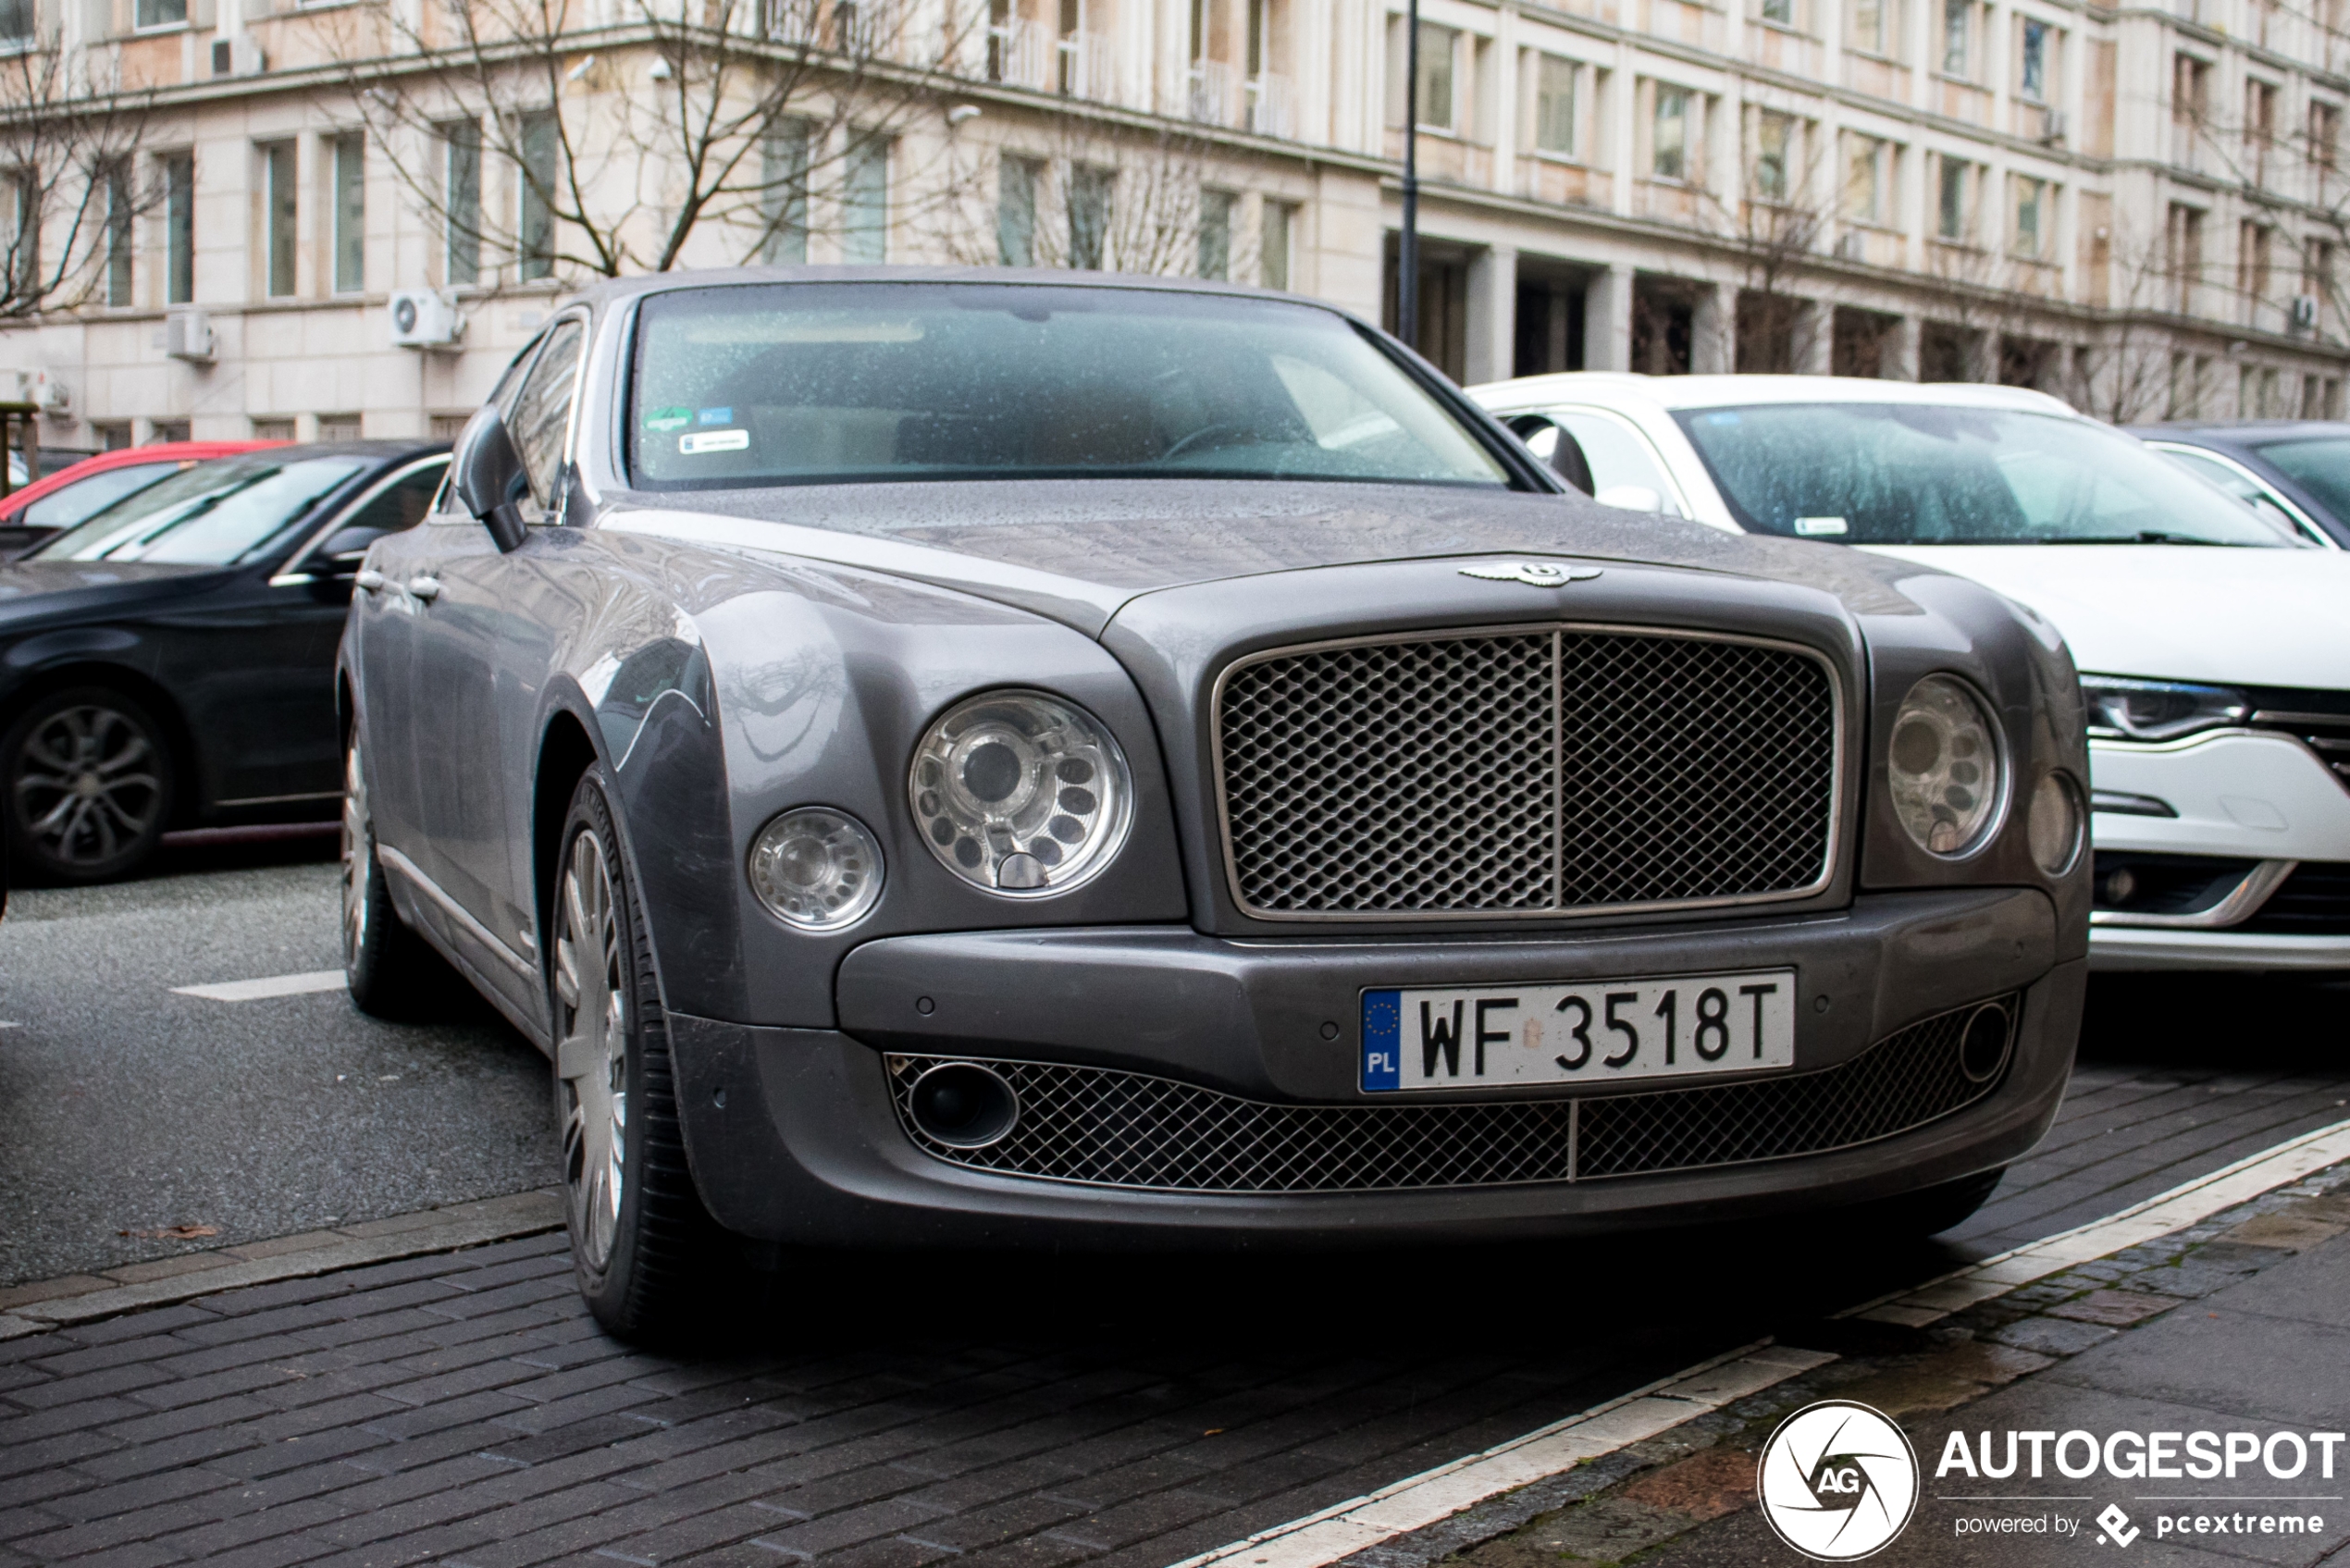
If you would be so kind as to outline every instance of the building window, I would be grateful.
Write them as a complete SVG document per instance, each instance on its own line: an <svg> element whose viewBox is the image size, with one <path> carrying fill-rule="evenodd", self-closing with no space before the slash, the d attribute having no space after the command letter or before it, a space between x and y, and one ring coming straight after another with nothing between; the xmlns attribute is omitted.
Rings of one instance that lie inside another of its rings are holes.
<svg viewBox="0 0 2350 1568"><path fill-rule="evenodd" d="M1578 68L1572 62L1543 55L1539 59L1536 73L1536 104L1535 147L1540 151L1570 157L1576 153L1577 80Z"/></svg>
<svg viewBox="0 0 2350 1568"><path fill-rule="evenodd" d="M1972 0L1943 0L1943 43L1942 73L1962 79L1968 75L1969 67Z"/></svg>
<svg viewBox="0 0 2350 1568"><path fill-rule="evenodd" d="M37 301L41 293L39 190L33 177L23 175L6 178L0 202L5 202L6 293L20 303Z"/></svg>
<svg viewBox="0 0 2350 1568"><path fill-rule="evenodd" d="M92 431L102 451L110 451L127 449L133 443L131 426L126 423L102 423L93 425Z"/></svg>
<svg viewBox="0 0 2350 1568"><path fill-rule="evenodd" d="M871 137L849 149L844 172L842 201L842 260L850 265L880 264L887 259L888 164L891 147L888 140Z"/></svg>
<svg viewBox="0 0 2350 1568"><path fill-rule="evenodd" d="M322 414L318 414L317 438L318 441L355 441L363 438L364 422L362 414L355 413Z"/></svg>
<svg viewBox="0 0 2350 1568"><path fill-rule="evenodd" d="M1416 109L1419 128L1450 133L1456 124L1455 82L1456 57L1459 34L1455 30L1423 22L1420 27Z"/></svg>
<svg viewBox="0 0 2350 1568"><path fill-rule="evenodd" d="M2338 106L2313 101L2308 109L2308 127L2309 158L2313 167L2324 173L2331 173L2337 165L2341 112Z"/></svg>
<svg viewBox="0 0 2350 1568"><path fill-rule="evenodd" d="M1228 279L1231 275L1231 224L1236 197L1229 191L1204 190L1200 196L1197 241L1197 276L1206 279Z"/></svg>
<svg viewBox="0 0 2350 1568"><path fill-rule="evenodd" d="M2019 95L2036 104L2045 100L2048 27L2045 23L2026 18L2022 24L2022 53Z"/></svg>
<svg viewBox="0 0 2350 1568"><path fill-rule="evenodd" d="M119 307L134 305L134 228L135 205L130 174L119 163L106 168L106 267L105 303Z"/></svg>
<svg viewBox="0 0 2350 1568"><path fill-rule="evenodd" d="M2241 225L2240 235L2238 288L2247 303L2257 305L2270 298L2273 267L2273 228L2252 220Z"/></svg>
<svg viewBox="0 0 2350 1568"><path fill-rule="evenodd" d="M1944 241L1963 241L1968 238L1968 213L1967 191L1970 165L1945 155L1938 160L1938 196L1937 236Z"/></svg>
<svg viewBox="0 0 2350 1568"><path fill-rule="evenodd" d="M265 293L271 297L292 296L297 290L298 203L297 148L291 142L268 144L261 150L264 167L264 236Z"/></svg>
<svg viewBox="0 0 2350 1568"><path fill-rule="evenodd" d="M1794 0L1760 0L1760 16L1762 20L1783 27L1793 27L1795 19Z"/></svg>
<svg viewBox="0 0 2350 1568"><path fill-rule="evenodd" d="M187 0L134 0L134 28L144 29L181 26L187 22Z"/></svg>
<svg viewBox="0 0 2350 1568"><path fill-rule="evenodd" d="M545 279L553 276L555 241L552 198L557 186L560 152L559 130L553 111L540 111L523 116L520 135L521 165L518 195L517 228L519 277L526 281Z"/></svg>
<svg viewBox="0 0 2350 1568"><path fill-rule="evenodd" d="M1758 111L1753 188L1753 199L1771 204L1784 204L1787 199L1789 188L1789 163L1795 134L1793 117L1768 110Z"/></svg>
<svg viewBox="0 0 2350 1568"><path fill-rule="evenodd" d="M331 142L334 192L333 222L334 290L339 293L362 292L365 285L365 139L361 134L353 133L334 137Z"/></svg>
<svg viewBox="0 0 2350 1568"><path fill-rule="evenodd" d="M1884 223L1889 204L1887 189L1890 149L1888 143L1877 138L1852 134L1847 138L1847 161L1844 191L1844 216L1848 221L1873 226Z"/></svg>
<svg viewBox="0 0 2350 1568"><path fill-rule="evenodd" d="M186 442L191 438L191 422L186 420L155 420L151 424L150 444Z"/></svg>
<svg viewBox="0 0 2350 1568"><path fill-rule="evenodd" d="M1856 50L1876 56L1889 55L1885 0L1854 0L1849 46Z"/></svg>
<svg viewBox="0 0 2350 1568"><path fill-rule="evenodd" d="M194 236L193 231L194 163L192 151L163 154L159 161L164 190L167 303L191 302L194 296Z"/></svg>
<svg viewBox="0 0 2350 1568"><path fill-rule="evenodd" d="M1652 134L1651 174L1655 179L1678 181L1688 178L1689 136L1688 130L1691 93L1686 89L1660 85L1656 88Z"/></svg>
<svg viewBox="0 0 2350 1568"><path fill-rule="evenodd" d="M759 255L766 265L805 265L809 257L808 186L811 130L806 120L787 119L769 127L762 147L761 213L764 228Z"/></svg>
<svg viewBox="0 0 2350 1568"><path fill-rule="evenodd" d="M1035 161L1007 155L1000 158L996 220L998 257L1000 265L1023 267L1035 265L1036 193L1042 168Z"/></svg>
<svg viewBox="0 0 2350 1568"><path fill-rule="evenodd" d="M1068 195L1069 247L1070 265L1079 269L1098 270L1104 267L1115 177L1113 169L1081 165L1071 167Z"/></svg>
<svg viewBox="0 0 2350 1568"><path fill-rule="evenodd" d="M273 416L256 416L251 419L251 438L260 441L291 442L295 437L295 422L291 417Z"/></svg>
<svg viewBox="0 0 2350 1568"><path fill-rule="evenodd" d="M1260 250L1260 281L1267 289L1288 290L1292 282L1296 207L1290 204L1268 200L1263 204Z"/></svg>
<svg viewBox="0 0 2350 1568"><path fill-rule="evenodd" d="M446 284L454 287L476 285L480 279L482 209L482 136L478 121L466 120L443 127L445 231L444 271Z"/></svg>
<svg viewBox="0 0 2350 1568"><path fill-rule="evenodd" d="M2013 230L2010 247L2013 253L2021 257L2038 258L2045 253L2048 196L2047 182L2040 179L2016 176L2014 179L2015 200Z"/></svg>
<svg viewBox="0 0 2350 1568"><path fill-rule="evenodd" d="M2302 292L2318 302L2320 309L2332 293L2334 268L2334 244L2323 240L2310 240L2304 252Z"/></svg>
<svg viewBox="0 0 2350 1568"><path fill-rule="evenodd" d="M31 47L35 40L35 0L0 0L0 51L18 53Z"/></svg>

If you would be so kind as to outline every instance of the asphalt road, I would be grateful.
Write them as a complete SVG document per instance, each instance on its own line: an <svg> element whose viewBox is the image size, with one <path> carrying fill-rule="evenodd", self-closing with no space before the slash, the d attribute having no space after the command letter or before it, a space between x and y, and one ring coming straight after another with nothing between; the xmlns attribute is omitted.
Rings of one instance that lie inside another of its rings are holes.
<svg viewBox="0 0 2350 1568"><path fill-rule="evenodd" d="M0 938L0 1285L547 1186L557 1178L557 1148L544 1058L486 1009L455 1008L451 1021L424 1026L385 1024L358 1015L340 990L233 1004L172 994L172 987L326 970L340 967L335 839L315 836L171 854L158 875L94 889L23 889L11 894ZM181 1240L152 1234L178 1227L210 1227L215 1234Z"/></svg>
<svg viewBox="0 0 2350 1568"><path fill-rule="evenodd" d="M174 994L173 987L328 970L338 965L334 838L313 834L175 850L150 878L100 889L20 889L0 924L0 1285L549 1186L557 1179L557 1152L545 1061L486 1007L458 1006L443 1023L395 1026L359 1016L340 990L236 1003ZM2183 982L2128 977L2097 982L2073 1092L2051 1137L1941 1250L1980 1254L2086 1221L2303 1130L2350 1116L2350 1047L2338 1019L2350 989L2266 978ZM210 1228L210 1235L172 1237L172 1227Z"/></svg>

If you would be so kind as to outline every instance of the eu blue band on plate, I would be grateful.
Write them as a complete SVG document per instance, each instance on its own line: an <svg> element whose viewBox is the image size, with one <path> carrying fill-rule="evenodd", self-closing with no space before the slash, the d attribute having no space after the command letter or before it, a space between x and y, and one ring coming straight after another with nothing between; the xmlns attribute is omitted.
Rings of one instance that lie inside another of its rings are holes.
<svg viewBox="0 0 2350 1568"><path fill-rule="evenodd" d="M1391 991L1367 991L1363 994L1361 1088L1366 1092L1399 1090L1400 1086L1401 992Z"/></svg>

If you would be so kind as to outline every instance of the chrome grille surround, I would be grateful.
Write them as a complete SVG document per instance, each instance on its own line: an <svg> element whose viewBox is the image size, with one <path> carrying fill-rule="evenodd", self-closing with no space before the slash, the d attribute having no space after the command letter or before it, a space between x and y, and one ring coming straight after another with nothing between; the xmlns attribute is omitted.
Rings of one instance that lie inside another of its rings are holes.
<svg viewBox="0 0 2350 1568"><path fill-rule="evenodd" d="M1823 892L1834 877L1846 794L1846 703L1839 667L1818 648L1768 638L1651 627L1552 623L1351 638L1267 650L1235 661L1218 676L1209 711L1216 803L1228 890L1243 915L1268 921L1518 920L1722 907L1802 898ZM1453 832L1464 821L1484 828L1472 842Z"/></svg>
<svg viewBox="0 0 2350 1568"><path fill-rule="evenodd" d="M1832 1152L1901 1133L1964 1108L1995 1091L2011 1065L2021 996L2010 994L1944 1012L1895 1032L1848 1061L1827 1068L1699 1087L1561 1098L1448 1103L1301 1105L1262 1102L1151 1075L1082 1066L991 1059L983 1063L1011 1084L1021 1105L1012 1131L986 1148L954 1148L923 1136L909 1114L910 1088L923 1071L951 1058L891 1054L884 1058L901 1129L920 1150L945 1162L996 1174L1132 1190L1243 1194L1376 1191L1569 1182L1702 1168ZM1982 1083L1970 1080L1960 1067L1960 1044L1977 1009L1989 1005L2005 1012L2008 1043L1998 1069Z"/></svg>

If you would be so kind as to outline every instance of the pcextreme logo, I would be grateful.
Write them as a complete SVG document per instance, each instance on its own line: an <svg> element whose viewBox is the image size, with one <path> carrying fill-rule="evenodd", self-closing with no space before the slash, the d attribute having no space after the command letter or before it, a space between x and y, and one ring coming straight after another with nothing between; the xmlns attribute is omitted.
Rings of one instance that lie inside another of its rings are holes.
<svg viewBox="0 0 2350 1568"><path fill-rule="evenodd" d="M1763 1448L1758 1472L1758 1492L1764 1517L1783 1541L1804 1556L1822 1562L1850 1562L1870 1556L1895 1539L1908 1524L1918 1501L1921 1465L1904 1432L1880 1411L1853 1401L1824 1401L1799 1410L1781 1423Z"/></svg>

